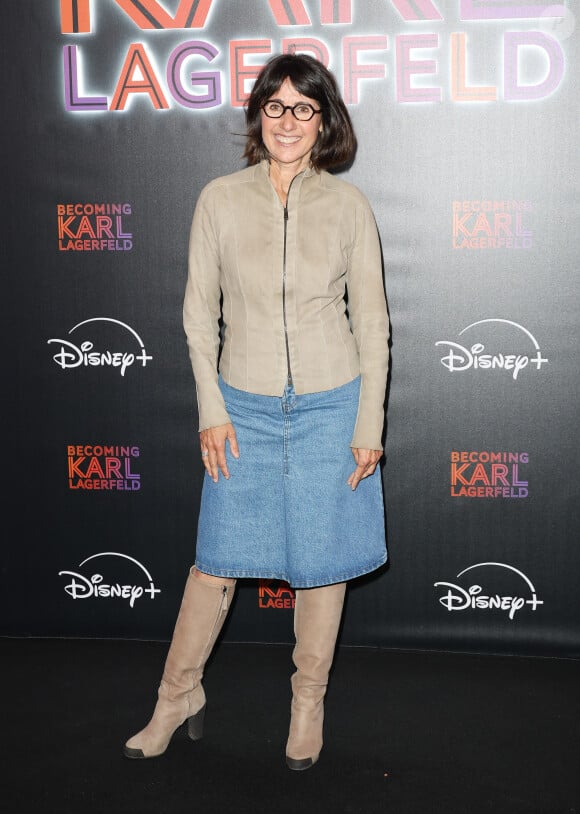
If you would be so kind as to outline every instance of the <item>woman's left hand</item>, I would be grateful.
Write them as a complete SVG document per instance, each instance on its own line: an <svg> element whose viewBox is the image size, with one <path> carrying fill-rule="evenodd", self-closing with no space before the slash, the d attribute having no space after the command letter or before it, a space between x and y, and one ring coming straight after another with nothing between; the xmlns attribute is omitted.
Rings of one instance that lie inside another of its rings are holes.
<svg viewBox="0 0 580 814"><path fill-rule="evenodd" d="M356 463L356 468L347 481L354 492L361 480L373 474L382 456L382 451L369 449L356 448L352 448L352 452Z"/></svg>

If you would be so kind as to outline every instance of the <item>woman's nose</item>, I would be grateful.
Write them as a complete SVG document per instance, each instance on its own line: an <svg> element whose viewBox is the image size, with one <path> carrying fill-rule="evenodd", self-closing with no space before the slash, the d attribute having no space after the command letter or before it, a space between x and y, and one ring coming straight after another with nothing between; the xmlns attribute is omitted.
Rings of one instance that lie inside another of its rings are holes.
<svg viewBox="0 0 580 814"><path fill-rule="evenodd" d="M286 129L292 129L295 125L295 119L291 109L287 108L284 112L281 118L281 122L282 126Z"/></svg>

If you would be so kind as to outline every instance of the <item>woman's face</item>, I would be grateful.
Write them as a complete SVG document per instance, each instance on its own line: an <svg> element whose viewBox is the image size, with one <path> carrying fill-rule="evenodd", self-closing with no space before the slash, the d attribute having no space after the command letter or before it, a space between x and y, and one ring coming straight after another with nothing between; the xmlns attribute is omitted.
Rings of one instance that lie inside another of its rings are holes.
<svg viewBox="0 0 580 814"><path fill-rule="evenodd" d="M280 119L270 118L261 110L261 116L262 140L270 156L270 160L279 164L282 169L290 169L298 173L309 165L311 152L321 129L321 113L317 113L308 121L298 121L290 110L286 110ZM315 110L319 110L320 106L318 102L301 94L295 89L290 80L286 78L279 89L267 101L275 100L280 102L285 106L292 106L301 102L310 104Z"/></svg>

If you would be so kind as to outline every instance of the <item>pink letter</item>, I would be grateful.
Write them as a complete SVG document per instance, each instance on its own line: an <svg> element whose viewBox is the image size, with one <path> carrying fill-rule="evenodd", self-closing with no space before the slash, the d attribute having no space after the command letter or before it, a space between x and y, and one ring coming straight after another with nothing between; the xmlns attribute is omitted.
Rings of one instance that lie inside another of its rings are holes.
<svg viewBox="0 0 580 814"><path fill-rule="evenodd" d="M363 79L380 79L385 77L385 65L359 64L357 60L358 52L362 50L386 50L388 46L387 36L367 37L353 37L344 37L343 46L344 84L344 99L346 104L358 103L358 82Z"/></svg>
<svg viewBox="0 0 580 814"><path fill-rule="evenodd" d="M415 61L410 59L410 51L414 48L438 48L438 34L433 34L416 35L397 35L396 40L396 54L397 102L432 102L441 101L441 88L412 88L411 83L411 74L435 74L437 65L434 60Z"/></svg>
<svg viewBox="0 0 580 814"><path fill-rule="evenodd" d="M434 3L429 0L393 0L393 4L404 21L437 20L442 20L443 18Z"/></svg>
<svg viewBox="0 0 580 814"><path fill-rule="evenodd" d="M303 0L269 0L270 7L274 16L275 21L278 26L296 25L307 26L312 24L302 1Z"/></svg>
<svg viewBox="0 0 580 814"><path fill-rule="evenodd" d="M261 53L271 53L272 47L272 40L231 40L230 45L230 65L231 103L233 107L242 107L249 94L246 90L245 85L246 81L255 79L263 66L250 66L245 64L244 59L246 54Z"/></svg>
<svg viewBox="0 0 580 814"><path fill-rule="evenodd" d="M560 44L553 38L546 34L539 32L507 32L504 36L504 60L505 66L504 89L504 99L509 100L528 101L543 98L553 93L560 83L564 72L564 56ZM518 85L518 50L520 46L533 46L541 48L546 52L549 64L547 76L544 81L536 85Z"/></svg>
<svg viewBox="0 0 580 814"><path fill-rule="evenodd" d="M328 48L322 41L314 38L282 38L282 53L309 53L326 66L328 67L330 59Z"/></svg>
<svg viewBox="0 0 580 814"><path fill-rule="evenodd" d="M556 17L563 16L566 10L564 5L555 5L549 2L545 3L533 3L526 5L519 0L506 0L498 3L497 0L461 0L460 15L460 20L507 19L524 18L537 19L541 17Z"/></svg>

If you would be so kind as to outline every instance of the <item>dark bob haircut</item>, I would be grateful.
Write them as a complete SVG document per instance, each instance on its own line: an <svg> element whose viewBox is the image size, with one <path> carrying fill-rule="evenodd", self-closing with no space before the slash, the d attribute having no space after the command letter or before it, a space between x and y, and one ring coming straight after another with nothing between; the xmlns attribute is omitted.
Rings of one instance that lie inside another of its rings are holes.
<svg viewBox="0 0 580 814"><path fill-rule="evenodd" d="M261 135L261 106L278 92L285 79L289 79L296 90L301 94L316 101L322 112L322 129L312 150L311 157L312 166L318 171L331 169L346 165L353 160L357 144L351 120L333 75L320 61L308 55L291 53L272 57L260 71L246 104L246 144L244 156L252 166L269 157Z"/></svg>

